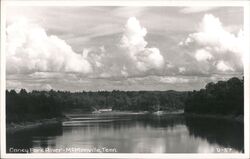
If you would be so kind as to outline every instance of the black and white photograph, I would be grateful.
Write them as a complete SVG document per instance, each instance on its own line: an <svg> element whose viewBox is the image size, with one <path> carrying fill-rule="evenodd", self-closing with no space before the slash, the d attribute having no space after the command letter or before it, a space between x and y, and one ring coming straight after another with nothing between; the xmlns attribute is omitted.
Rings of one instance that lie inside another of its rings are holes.
<svg viewBox="0 0 250 159"><path fill-rule="evenodd" d="M237 3L221 5L201 3L170 5L154 2L144 4L137 0L137 4L133 2L121 3L86 3L88 2L70 5L57 1L53 5L40 3L12 3L4 6L1 24L1 135L2 144L1 153L2 158L14 157L20 158L32 156L45 157L60 156L73 158L75 155L79 157L100 158L110 156L116 158L127 156L129 158L147 156L151 158L157 157L162 158L172 154L179 154L181 159L191 155L212 155L221 157L249 157L249 121L249 25L249 3Z"/></svg>

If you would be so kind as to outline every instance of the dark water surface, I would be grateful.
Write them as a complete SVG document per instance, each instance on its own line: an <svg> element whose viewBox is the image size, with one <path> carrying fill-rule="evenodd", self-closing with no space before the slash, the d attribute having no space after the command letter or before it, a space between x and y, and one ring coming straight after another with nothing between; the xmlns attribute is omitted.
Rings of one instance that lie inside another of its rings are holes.
<svg viewBox="0 0 250 159"><path fill-rule="evenodd" d="M39 129L26 132L21 132L7 136L7 152L13 153L14 151L20 153L26 152L30 153L41 152L67 152L72 153L87 152L134 153L205 153L228 152L237 152L242 153L244 150L243 123L224 120L222 119L216 119L196 117L185 117L182 115L163 115L165 116L130 114L125 115L95 114L80 114L78 115L72 115L71 120L63 123L62 125Z"/></svg>

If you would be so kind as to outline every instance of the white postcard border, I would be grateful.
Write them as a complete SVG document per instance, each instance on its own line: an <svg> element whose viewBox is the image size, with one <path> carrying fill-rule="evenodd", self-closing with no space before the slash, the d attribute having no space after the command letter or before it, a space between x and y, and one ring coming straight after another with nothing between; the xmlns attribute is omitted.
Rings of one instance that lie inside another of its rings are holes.
<svg viewBox="0 0 250 159"><path fill-rule="evenodd" d="M1 3L1 57L0 55L1 65L1 86L0 84L1 92L0 100L1 108L1 152L1 158L175 158L215 158L219 159L224 158L250 158L249 149L249 122L250 90L249 86L250 78L250 21L250 2L242 0L236 1L182 1L154 0L136 0L132 1L112 0L86 0L70 1L66 1L56 0L58 1L35 0L23 1L25 0L18 1L6 0L2 0ZM245 43L244 66L244 150L245 152L241 154L235 153L215 153L182 153L178 154L174 153L61 153L59 154L51 153L23 154L16 154L6 153L6 129L5 118L6 120L5 111L5 100L6 80L5 49L5 41L6 37L5 32L6 20L5 13L7 6L14 6L12 5L19 6L184 6L238 6L244 8L244 19Z"/></svg>

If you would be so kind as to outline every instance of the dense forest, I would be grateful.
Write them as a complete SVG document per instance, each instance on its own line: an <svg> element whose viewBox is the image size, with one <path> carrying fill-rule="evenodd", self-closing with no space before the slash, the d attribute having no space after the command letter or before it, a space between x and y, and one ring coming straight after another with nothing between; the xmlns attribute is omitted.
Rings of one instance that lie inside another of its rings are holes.
<svg viewBox="0 0 250 159"><path fill-rule="evenodd" d="M7 91L6 92L6 119L7 123L14 122L31 121L41 119L45 119L49 118L60 117L62 114L62 109L60 104L56 101L54 97L47 94L45 92L43 93L35 91L31 93L29 93L24 89L22 89L18 94L15 90Z"/></svg>
<svg viewBox="0 0 250 159"><path fill-rule="evenodd" d="M216 83L211 82L206 85L205 88L198 91L189 92L188 95L187 99L185 103L185 113L211 114L236 115L243 115L244 113L244 77L243 79L239 79L235 77L234 77L226 81L219 81Z"/></svg>
<svg viewBox="0 0 250 159"><path fill-rule="evenodd" d="M186 92L179 92L171 90L169 91L120 91L116 90L109 92L110 91L86 92L85 91L79 92L57 91L52 90L48 91L36 91L28 92L23 88L19 93L14 90L6 91L6 109L7 123L22 121L29 121L62 116L63 112L68 112L75 109L85 112L89 112L104 108L112 108L112 110L129 111L147 111L152 112L160 110L169 110L184 109L186 113L211 114L228 114L239 115L243 114L244 110L243 106L244 100L243 86L244 82L243 80L234 77L226 81L220 81L216 83L208 83L205 88L198 91Z"/></svg>
<svg viewBox="0 0 250 159"><path fill-rule="evenodd" d="M110 92L106 91L92 92L78 92L56 91L52 90L48 91L36 91L28 92L23 88L18 94L15 90L6 91L6 98L7 122L27 121L37 119L56 117L60 116L64 112L68 112L73 109L77 109L85 112L89 112L100 109L105 108L112 108L113 110L140 111L146 111L169 110L184 109L184 103L186 99L187 92L167 91L119 91L115 90Z"/></svg>

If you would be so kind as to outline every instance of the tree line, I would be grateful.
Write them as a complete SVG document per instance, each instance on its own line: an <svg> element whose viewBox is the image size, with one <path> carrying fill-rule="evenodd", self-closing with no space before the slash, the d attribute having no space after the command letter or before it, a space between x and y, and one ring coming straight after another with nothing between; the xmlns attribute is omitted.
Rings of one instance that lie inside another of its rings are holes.
<svg viewBox="0 0 250 159"><path fill-rule="evenodd" d="M57 100L52 96L49 95L44 92L40 92L34 91L32 93L28 93L25 89L20 89L22 90L18 93L14 90L6 91L6 119L7 123L15 122L30 121L49 118L60 117L62 114L62 110L61 106Z"/></svg>
<svg viewBox="0 0 250 159"><path fill-rule="evenodd" d="M68 112L74 109L80 110L83 112L89 112L100 109L107 108L112 108L113 110L128 111L147 111L152 112L160 110L166 111L167 110L171 110L184 109L185 113L214 114L229 114L240 115L244 113L244 95L243 91L244 79L239 79L235 77L225 81L220 81L216 83L208 83L205 88L198 91L180 92L171 90L167 91L121 91L117 90L111 91L100 91L96 92L86 91L79 92L59 91L52 90L48 91L39 91L35 90L31 92L27 92L25 89L21 89L19 93L14 90L6 90L6 118L8 123L13 122L38 120L40 119L58 117L62 116L64 112Z"/></svg>
<svg viewBox="0 0 250 159"><path fill-rule="evenodd" d="M56 117L61 116L65 112L71 111L72 109L76 109L80 110L84 112L89 112L100 109L107 108L112 108L113 110L128 111L147 111L170 110L183 109L185 100L188 92L166 91L123 91L115 90L110 92L108 91L88 92L84 91L80 92L58 91L51 90L49 91L36 91L28 92L24 89L21 89L21 91L17 92L14 90L6 91L6 106L7 122L27 121L31 120L47 118Z"/></svg>
<svg viewBox="0 0 250 159"><path fill-rule="evenodd" d="M230 114L235 115L243 115L244 113L244 77L243 79L239 79L239 78L234 77L226 81L219 81L216 83L211 82L206 85L205 88L198 91L193 91L188 93L188 96L186 101L185 102L185 110L184 108L185 113L211 114L221 114L226 115Z"/></svg>

